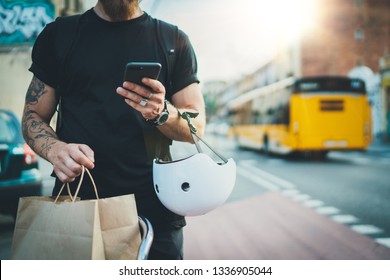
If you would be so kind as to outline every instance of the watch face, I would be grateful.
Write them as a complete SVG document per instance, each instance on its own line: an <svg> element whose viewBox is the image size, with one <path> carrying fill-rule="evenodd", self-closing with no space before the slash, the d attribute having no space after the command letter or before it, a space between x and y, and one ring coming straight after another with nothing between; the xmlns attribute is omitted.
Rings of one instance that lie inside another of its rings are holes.
<svg viewBox="0 0 390 280"><path fill-rule="evenodd" d="M165 123L168 120L169 114L167 111L163 111L160 116L158 120L157 121L157 125L161 125Z"/></svg>

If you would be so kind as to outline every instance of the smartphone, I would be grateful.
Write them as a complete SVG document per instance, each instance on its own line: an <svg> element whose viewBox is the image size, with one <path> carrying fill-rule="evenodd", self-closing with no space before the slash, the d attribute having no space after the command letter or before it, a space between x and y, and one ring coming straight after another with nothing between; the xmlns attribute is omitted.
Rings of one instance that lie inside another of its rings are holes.
<svg viewBox="0 0 390 280"><path fill-rule="evenodd" d="M146 77L154 79L158 79L161 69L161 64L156 62L129 62L126 66L125 68L124 81L127 81L135 83L144 86L142 82L142 79Z"/></svg>

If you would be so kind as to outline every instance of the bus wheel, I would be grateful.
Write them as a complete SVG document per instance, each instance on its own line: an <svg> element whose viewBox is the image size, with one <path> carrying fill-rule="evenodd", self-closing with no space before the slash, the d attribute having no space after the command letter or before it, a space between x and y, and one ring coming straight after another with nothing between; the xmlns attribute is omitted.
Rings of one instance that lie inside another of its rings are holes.
<svg viewBox="0 0 390 280"><path fill-rule="evenodd" d="M316 160L325 160L329 151L313 151L312 154L312 158Z"/></svg>

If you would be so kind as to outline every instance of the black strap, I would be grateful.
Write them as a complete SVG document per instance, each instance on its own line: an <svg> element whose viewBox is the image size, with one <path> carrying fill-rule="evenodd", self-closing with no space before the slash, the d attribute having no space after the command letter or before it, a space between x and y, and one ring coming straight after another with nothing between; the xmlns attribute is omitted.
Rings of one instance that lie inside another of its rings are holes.
<svg viewBox="0 0 390 280"><path fill-rule="evenodd" d="M59 71L59 75L60 79L63 77L66 69L68 58L74 46L75 39L78 32L79 23L83 15L73 15L71 16L64 16L56 18L57 25L56 42L55 40L56 48L56 54L57 52L60 67ZM62 84L61 79L59 82L59 86L63 85Z"/></svg>
<svg viewBox="0 0 390 280"><path fill-rule="evenodd" d="M61 91L63 91L64 82L63 80L66 69L68 58L74 45L74 43L78 30L79 23L81 19L82 15L73 15L71 16L64 16L56 18L57 25L57 29L55 41L55 47L58 59L59 71L59 78L57 90L57 94L59 95L59 100L57 108L57 114L56 131L57 135L60 131L62 122L62 112L61 108L62 106Z"/></svg>
<svg viewBox="0 0 390 280"><path fill-rule="evenodd" d="M173 93L173 74L176 61L176 55L178 31L178 27L161 20L154 19L155 23L156 36L157 38L159 47L163 53L167 71L165 84L167 96L171 96ZM145 127L145 120L141 119L145 143L149 159L155 158L166 161L172 160L170 152L170 145L172 144L172 140L163 135L156 127Z"/></svg>
<svg viewBox="0 0 390 280"><path fill-rule="evenodd" d="M165 62L167 66L167 72L166 88L168 91L169 95L173 94L172 89L173 91L173 74L176 61L177 38L178 36L178 27L174 25L168 23L154 18L156 27L156 35L158 40L159 46L162 51L164 55Z"/></svg>
<svg viewBox="0 0 390 280"><path fill-rule="evenodd" d="M184 112L182 113L178 110L179 115L185 120L186 120L191 133L191 135L196 146L198 152L202 154L202 150L198 142L199 141L200 141L204 144L216 155L225 163L229 162L228 161L228 160L210 146L207 142L197 135L197 128L192 124L191 119L191 118L195 118L200 114L198 113L188 112Z"/></svg>

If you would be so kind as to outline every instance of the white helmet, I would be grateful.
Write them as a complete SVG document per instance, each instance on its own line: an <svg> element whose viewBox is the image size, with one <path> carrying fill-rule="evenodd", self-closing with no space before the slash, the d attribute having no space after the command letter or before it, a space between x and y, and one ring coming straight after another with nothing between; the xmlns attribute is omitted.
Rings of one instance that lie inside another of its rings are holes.
<svg viewBox="0 0 390 280"><path fill-rule="evenodd" d="M168 162L162 162L156 159L153 161L153 174L154 186L157 196L165 207L177 214L184 216L194 216L204 214L223 204L230 195L234 187L236 178L236 165L234 160L230 159L221 164L217 163L204 153L198 153L187 158L180 160Z"/></svg>

